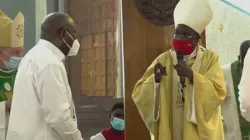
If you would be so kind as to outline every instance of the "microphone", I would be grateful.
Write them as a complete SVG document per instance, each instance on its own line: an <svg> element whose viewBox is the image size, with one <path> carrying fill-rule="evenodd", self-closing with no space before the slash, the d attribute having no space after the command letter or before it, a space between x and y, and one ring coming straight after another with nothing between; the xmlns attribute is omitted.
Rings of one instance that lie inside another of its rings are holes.
<svg viewBox="0 0 250 140"><path fill-rule="evenodd" d="M183 51L179 50L177 52L177 57L178 63L182 61L183 61L184 57ZM182 86L182 88L186 87L185 82L185 77L181 76L180 77L180 82Z"/></svg>

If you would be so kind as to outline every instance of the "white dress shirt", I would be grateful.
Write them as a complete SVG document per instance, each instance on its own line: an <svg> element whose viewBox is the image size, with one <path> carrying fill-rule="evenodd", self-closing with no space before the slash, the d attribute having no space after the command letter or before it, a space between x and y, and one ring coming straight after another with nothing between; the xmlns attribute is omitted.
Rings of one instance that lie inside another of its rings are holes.
<svg viewBox="0 0 250 140"><path fill-rule="evenodd" d="M83 140L80 132L77 127L77 121L75 111L74 103L73 103L71 90L69 86L65 67L62 61L65 57L63 53L51 43L45 40L39 40L38 44L31 49L25 56L21 62L16 77L13 95L12 105L7 136L7 140Z"/></svg>
<svg viewBox="0 0 250 140"><path fill-rule="evenodd" d="M1 103L0 101L0 140L5 140L6 136L6 133L8 121L8 113L6 111L5 104L6 106L6 101L2 101Z"/></svg>
<svg viewBox="0 0 250 140"><path fill-rule="evenodd" d="M231 68L231 63L229 64L223 65L223 69L224 77L226 85L227 91L227 95L224 101L223 100L222 109L223 120L224 130L224 136L225 140L242 140L240 125L239 121L239 117L238 113L236 100L238 100L235 97L235 92L233 82L233 80Z"/></svg>
<svg viewBox="0 0 250 140"><path fill-rule="evenodd" d="M99 133L95 135L90 138L90 140L106 140L106 139L103 135L102 133Z"/></svg>
<svg viewBox="0 0 250 140"><path fill-rule="evenodd" d="M244 61L244 65L242 75L241 81L238 87L239 89L239 96L240 108L242 116L248 121L250 122L250 54L249 49L245 57Z"/></svg>

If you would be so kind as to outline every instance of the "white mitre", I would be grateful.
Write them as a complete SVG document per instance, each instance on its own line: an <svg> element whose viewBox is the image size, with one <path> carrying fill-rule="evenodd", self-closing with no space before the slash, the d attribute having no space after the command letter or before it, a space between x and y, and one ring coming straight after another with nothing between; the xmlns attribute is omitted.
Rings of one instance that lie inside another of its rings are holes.
<svg viewBox="0 0 250 140"><path fill-rule="evenodd" d="M23 47L24 43L24 18L23 14L19 12L15 18L14 20L11 20L4 12L0 10L0 47L15 47L13 48L19 47Z"/></svg>
<svg viewBox="0 0 250 140"><path fill-rule="evenodd" d="M193 29L198 33L201 34L212 19L213 15L213 13L209 3L208 4L208 0L180 0L176 7L174 11L174 18L175 26L176 28L178 24L183 24L188 26Z"/></svg>

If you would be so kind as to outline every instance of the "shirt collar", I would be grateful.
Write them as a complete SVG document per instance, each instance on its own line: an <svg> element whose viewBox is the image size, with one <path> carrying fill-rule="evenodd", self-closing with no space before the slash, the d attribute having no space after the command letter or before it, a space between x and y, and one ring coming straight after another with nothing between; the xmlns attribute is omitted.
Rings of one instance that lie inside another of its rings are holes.
<svg viewBox="0 0 250 140"><path fill-rule="evenodd" d="M40 44L44 47L46 47L56 55L56 57L60 60L58 61L63 61L65 58L65 56L55 45L48 41L43 39L40 39L38 42L38 44Z"/></svg>

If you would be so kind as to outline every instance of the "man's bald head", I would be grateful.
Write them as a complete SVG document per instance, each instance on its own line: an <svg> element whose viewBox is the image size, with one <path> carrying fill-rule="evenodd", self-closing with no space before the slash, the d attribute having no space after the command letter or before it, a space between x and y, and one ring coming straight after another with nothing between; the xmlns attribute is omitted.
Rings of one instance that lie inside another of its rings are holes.
<svg viewBox="0 0 250 140"><path fill-rule="evenodd" d="M69 53L70 49L73 44L74 40L76 40L76 27L74 21L69 15L62 13L55 12L48 15L47 15L42 23L41 28L41 38L50 42L55 46L61 50L64 54L65 56Z"/></svg>
<svg viewBox="0 0 250 140"><path fill-rule="evenodd" d="M55 12L56 13L52 13L48 15L47 15L42 23L41 28L41 38L46 37L52 38L58 35L60 31L60 30L64 29L68 29L75 30L75 24L72 18L68 15L63 13Z"/></svg>
<svg viewBox="0 0 250 140"><path fill-rule="evenodd" d="M240 58L241 67L243 68L244 63L244 59L250 46L250 40L247 40L243 42L240 47L240 53L239 60Z"/></svg>

